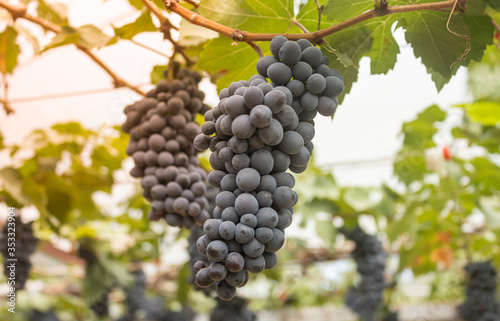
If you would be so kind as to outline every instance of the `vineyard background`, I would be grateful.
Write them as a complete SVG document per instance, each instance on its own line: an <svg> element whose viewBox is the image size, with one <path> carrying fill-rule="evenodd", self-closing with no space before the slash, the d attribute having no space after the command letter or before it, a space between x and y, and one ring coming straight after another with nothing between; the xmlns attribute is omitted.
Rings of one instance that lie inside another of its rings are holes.
<svg viewBox="0 0 500 321"><path fill-rule="evenodd" d="M496 25L469 34L476 49L470 54L476 61L455 69L444 79L426 73L425 57L416 59L402 29L390 24L400 51L393 69L385 60L386 71L375 68L374 57L349 56L358 77L332 119L319 119L316 124L314 163L297 180L298 203L285 248L280 251L278 267L252 279L251 284L238 292L250 300L250 309L262 312L260 320L295 320L346 315L346 321L356 318L342 306L344 292L353 283L360 281L349 253L354 245L337 232L338 227L360 225L368 232L378 236L391 255L385 277L392 287L386 290L383 310L399 310L402 320L456 320L455 306L464 300L465 273L462 268L467 261L490 259L499 268L500 188L499 148L500 142L500 53ZM5 91L1 102L15 113L0 115L1 149L2 215L12 205L22 209L23 219L34 220L35 234L42 240L32 259L34 266L26 290L18 291L18 313L14 317L3 309L0 317L26 321L30 310L55 310L61 320L99 320L87 307L108 278L121 283L121 276L140 260L148 278L148 294L158 296L173 311L189 305L203 314L209 313L215 302L194 291L186 280L189 273L186 232L147 219L149 204L141 197L139 183L127 174L133 164L125 154L128 137L117 128L124 120L123 108L141 96L128 88L113 89L109 76L71 44L79 40L67 35L61 43L68 45L47 50L55 42L53 33L45 33L36 25L18 18L15 23L18 36L7 41L2 53ZM172 40L164 40L157 17L140 1L87 1L0 1L28 6L28 12L59 25L67 24L63 6L68 8L67 16L72 27L92 24L98 27L90 33L91 46L101 47L114 37L118 43L91 50L129 83L146 92L164 71L172 53L172 41L188 47L184 52L194 60L201 52L197 67L205 76L201 88L206 94L205 103L215 107L218 101L216 87L210 81L209 71L221 90L234 76L230 67L241 68L236 56L223 63L215 58L221 53L211 51L205 36L215 38L218 34L194 28L173 13L162 12L181 32L172 31ZM88 241L102 259L100 263L106 273L85 276L85 265L76 250ZM236 17L212 14L208 9L222 5L220 1L202 1L199 13L225 24ZM123 313L124 292L117 288L110 294L112 320ZM246 43L233 44L222 36L211 41L225 43L224 52L244 50L246 57L259 58ZM332 5L322 1L327 6L322 22L323 26L348 17L348 10L331 19ZM485 0L487 19L499 22L498 3ZM4 40L14 23L6 10L0 9ZM248 19L240 27L266 32ZM370 1L361 1L357 13L373 6ZM453 52L463 52L464 39L457 41ZM48 51L36 51L31 35ZM303 23L312 31L317 22L312 18ZM249 11L243 1L227 2ZM482 1L469 1L469 5L476 10ZM273 32L284 32L283 25L275 24ZM80 94L67 97L49 97L76 92ZM174 60L185 62L179 51ZM111 28L130 23L128 29ZM2 296L7 292L2 278ZM459 55L448 55L452 63ZM219 73L225 63L229 71ZM258 43L267 51L268 43ZM314 9L314 0L306 4ZM333 55L330 48L323 51Z"/></svg>

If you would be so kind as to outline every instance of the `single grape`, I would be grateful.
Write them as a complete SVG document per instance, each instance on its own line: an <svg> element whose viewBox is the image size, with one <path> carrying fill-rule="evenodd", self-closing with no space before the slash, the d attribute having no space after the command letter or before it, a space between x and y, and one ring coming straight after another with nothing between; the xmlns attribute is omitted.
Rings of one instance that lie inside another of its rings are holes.
<svg viewBox="0 0 500 321"><path fill-rule="evenodd" d="M316 47L307 47L302 53L302 55L301 60L309 64L312 68L316 68L322 63L323 55L320 49Z"/></svg>
<svg viewBox="0 0 500 321"><path fill-rule="evenodd" d="M237 187L246 192L250 192L254 190L259 186L260 182L260 175L258 171L252 168L245 168L238 172L236 179Z"/></svg>
<svg viewBox="0 0 500 321"><path fill-rule="evenodd" d="M281 62L277 62L272 64L271 64L267 70L267 73L270 80L274 83L280 86L285 85L289 82L292 77L292 71L289 66Z"/></svg>
<svg viewBox="0 0 500 321"><path fill-rule="evenodd" d="M258 210L256 216L258 223L257 227L265 227L274 228L276 225L278 221L278 215L276 211L272 208L268 207L264 208L262 208Z"/></svg>
<svg viewBox="0 0 500 321"><path fill-rule="evenodd" d="M273 119L269 125L267 127L259 129L258 132L259 136L264 143L270 146L275 146L279 144L283 138L283 128L277 119Z"/></svg>
<svg viewBox="0 0 500 321"><path fill-rule="evenodd" d="M241 223L236 224L235 239L238 243L243 244L250 242L253 239L255 232L254 228L248 226ZM208 253L208 248L207 251Z"/></svg>
<svg viewBox="0 0 500 321"><path fill-rule="evenodd" d="M280 61L273 56L264 56L258 60L256 68L258 73L264 77L268 77L268 75L267 71L270 65L274 63L279 62Z"/></svg>
<svg viewBox="0 0 500 321"><path fill-rule="evenodd" d="M290 41L285 41L280 48L279 53L279 60L289 66L292 66L298 62L301 58L301 48L296 42Z"/></svg>
<svg viewBox="0 0 500 321"><path fill-rule="evenodd" d="M243 269L244 265L244 258L240 253L236 252L230 252L227 256L225 260L225 265L228 271L234 273L240 272Z"/></svg>
<svg viewBox="0 0 500 321"><path fill-rule="evenodd" d="M273 193L273 206L280 209L288 208L294 206L297 201L297 195L290 187L286 186L280 186L276 188L276 189Z"/></svg>
<svg viewBox="0 0 500 321"><path fill-rule="evenodd" d="M280 150L290 155L293 155L299 153L301 149L304 145L304 141L301 135L298 133L294 131L286 131L283 136L283 138L279 145Z"/></svg>
<svg viewBox="0 0 500 321"><path fill-rule="evenodd" d="M281 47L284 43L288 41L286 37L282 36L276 36L271 40L270 45L270 49L273 56L277 59L279 59L279 54Z"/></svg>
<svg viewBox="0 0 500 321"><path fill-rule="evenodd" d="M308 91L313 94L319 94L323 92L325 90L326 86L326 82L325 78L321 74L315 73L310 76L307 80L306 85Z"/></svg>
<svg viewBox="0 0 500 321"><path fill-rule="evenodd" d="M208 258L211 263L223 261L226 257L228 253L228 248L226 244L222 241L218 240L214 240L207 246L206 250Z"/></svg>

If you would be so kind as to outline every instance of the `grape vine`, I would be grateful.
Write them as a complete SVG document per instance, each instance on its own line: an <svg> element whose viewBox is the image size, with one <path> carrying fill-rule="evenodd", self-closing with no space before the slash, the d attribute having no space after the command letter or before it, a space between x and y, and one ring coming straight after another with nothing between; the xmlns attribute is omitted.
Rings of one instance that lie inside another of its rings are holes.
<svg viewBox="0 0 500 321"><path fill-rule="evenodd" d="M220 92L218 106L206 113L202 131L194 140L195 149L202 151L211 148L210 163L214 170L208 174L208 183L220 189L215 200L216 205L212 217L204 223L204 235L197 240L197 247L200 253L208 257L209 266L202 261L195 263L195 281L199 287L210 287L215 281L217 294L222 300L231 300L234 296L237 288L245 285L249 277L249 272L258 273L275 266L277 262L276 252L285 244L284 230L291 224L293 208L299 198L292 189L295 183L294 177L285 171L289 169L295 173L301 173L306 169L313 149L314 119L316 115L333 116L338 104L336 97L343 92L343 81L339 72L328 67L328 60L317 47L312 46L308 40L288 41L284 36L277 36L270 42L271 56L264 56L257 63L257 73L247 81L235 82Z"/></svg>

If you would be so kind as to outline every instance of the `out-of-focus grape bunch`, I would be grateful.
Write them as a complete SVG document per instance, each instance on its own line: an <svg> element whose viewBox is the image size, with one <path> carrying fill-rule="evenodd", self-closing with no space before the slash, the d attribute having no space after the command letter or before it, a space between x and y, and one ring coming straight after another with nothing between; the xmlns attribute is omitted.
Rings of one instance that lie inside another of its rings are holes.
<svg viewBox="0 0 500 321"><path fill-rule="evenodd" d="M383 292L386 285L384 275L385 266L386 266L387 255L383 249L380 241L374 236L365 233L359 226L352 231L344 231L347 237L355 242L356 246L352 253L352 255L356 263L357 270L361 276L361 282L356 286L349 288L345 295L345 301L346 305L359 315L362 321L376 321L377 312L383 301Z"/></svg>

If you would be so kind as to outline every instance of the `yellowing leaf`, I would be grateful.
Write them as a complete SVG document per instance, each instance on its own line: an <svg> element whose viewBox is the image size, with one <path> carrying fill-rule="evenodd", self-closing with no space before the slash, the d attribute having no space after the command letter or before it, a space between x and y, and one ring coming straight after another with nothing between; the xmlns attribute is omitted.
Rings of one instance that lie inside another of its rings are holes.
<svg viewBox="0 0 500 321"><path fill-rule="evenodd" d="M17 32L13 27L8 26L0 35L0 72L4 73L12 73L14 69L17 64L17 59L20 52L20 49L16 42Z"/></svg>

